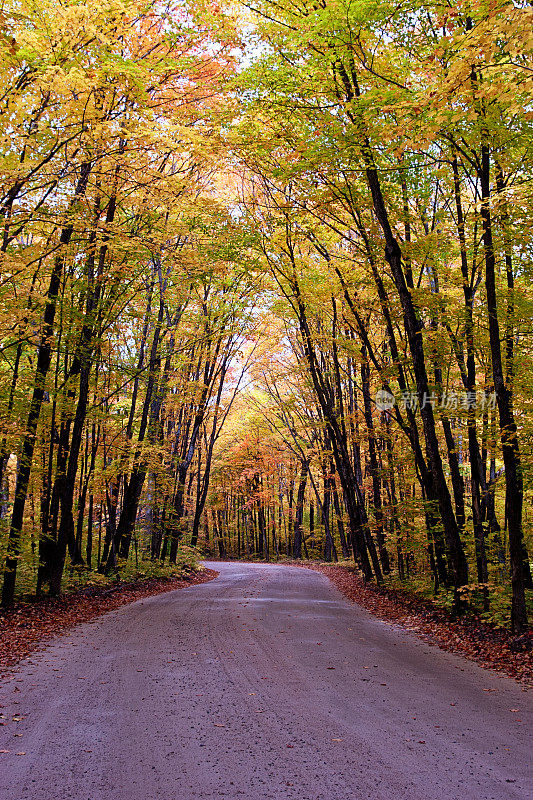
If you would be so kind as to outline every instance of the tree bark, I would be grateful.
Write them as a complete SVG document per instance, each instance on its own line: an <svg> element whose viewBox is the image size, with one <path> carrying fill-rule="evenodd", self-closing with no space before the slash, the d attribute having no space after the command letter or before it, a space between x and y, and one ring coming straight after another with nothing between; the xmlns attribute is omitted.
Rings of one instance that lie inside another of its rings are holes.
<svg viewBox="0 0 533 800"><path fill-rule="evenodd" d="M16 484L14 501L5 567L4 580L2 595L2 605L6 607L11 605L14 599L17 565L20 552L20 540L23 523L25 505L32 466L37 430L44 394L44 388L51 361L51 349L57 300L65 262L65 250L71 239L74 226L70 223L63 228L59 239L60 251L55 257L49 285L43 319L42 333L38 350L33 393L27 420ZM92 164L88 162L81 165L81 173L77 183L71 210L86 190Z"/></svg>

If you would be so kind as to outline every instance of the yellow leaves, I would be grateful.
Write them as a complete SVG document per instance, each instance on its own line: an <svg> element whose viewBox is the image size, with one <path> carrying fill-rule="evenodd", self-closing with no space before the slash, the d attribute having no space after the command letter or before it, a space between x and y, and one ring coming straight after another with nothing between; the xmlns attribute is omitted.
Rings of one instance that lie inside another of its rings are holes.
<svg viewBox="0 0 533 800"><path fill-rule="evenodd" d="M42 87L60 95L69 95L73 93L84 93L86 98L88 93L93 87L93 83L82 69L77 66L73 66L65 70L58 66L57 64L46 69L41 82Z"/></svg>

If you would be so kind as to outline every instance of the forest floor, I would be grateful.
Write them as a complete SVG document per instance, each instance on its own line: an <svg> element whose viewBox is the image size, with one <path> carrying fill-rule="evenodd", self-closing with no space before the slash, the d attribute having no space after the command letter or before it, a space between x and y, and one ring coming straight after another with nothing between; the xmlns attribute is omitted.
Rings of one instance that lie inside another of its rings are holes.
<svg viewBox="0 0 533 800"><path fill-rule="evenodd" d="M184 588L209 581L216 577L217 573L209 568L196 571L183 569L177 577L159 577L128 581L118 581L113 585L89 587L55 598L45 598L32 602L17 603L11 609L5 610L0 609L0 675L41 646L43 642L72 627L142 598Z"/></svg>
<svg viewBox="0 0 533 800"><path fill-rule="evenodd" d="M437 608L431 602L404 591L367 584L350 568L326 563L292 562L296 566L300 566L317 571L327 576L343 595L383 620L396 623L445 650L465 656L484 667L496 670L527 685L533 685L533 629L518 638L509 631L484 622L476 615L468 615L463 618L454 618L451 613Z"/></svg>

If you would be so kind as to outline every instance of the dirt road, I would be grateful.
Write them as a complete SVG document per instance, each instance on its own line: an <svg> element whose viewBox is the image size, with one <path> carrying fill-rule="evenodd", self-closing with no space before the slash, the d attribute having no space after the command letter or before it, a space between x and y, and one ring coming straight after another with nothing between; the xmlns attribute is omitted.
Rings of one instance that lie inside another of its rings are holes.
<svg viewBox="0 0 533 800"><path fill-rule="evenodd" d="M219 798L254 800L520 800L532 796L531 747L531 695L512 682L420 641L414 635L380 621L343 599L322 574L281 565L211 564L221 575L209 583L139 601L75 629L28 659L1 687L0 768L1 800L189 800Z"/></svg>

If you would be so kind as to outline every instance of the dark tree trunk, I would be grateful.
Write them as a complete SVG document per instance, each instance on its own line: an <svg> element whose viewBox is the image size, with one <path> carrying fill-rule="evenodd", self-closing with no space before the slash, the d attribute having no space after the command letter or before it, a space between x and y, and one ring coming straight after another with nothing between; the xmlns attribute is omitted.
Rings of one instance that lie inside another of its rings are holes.
<svg viewBox="0 0 533 800"><path fill-rule="evenodd" d="M483 244L484 248L486 297L489 325L489 335L494 385L498 407L503 458L505 467L506 497L505 501L510 553L512 594L511 624L514 631L520 633L527 629L527 616L523 560L524 550L522 526L523 480L517 429L513 411L512 394L505 382L502 360L496 289L496 264L494 250L490 204L490 156L488 144L484 143L481 149L481 166L480 175L482 195L481 214L483 226Z"/></svg>
<svg viewBox="0 0 533 800"><path fill-rule="evenodd" d="M380 470L378 462L370 393L370 371L364 347L362 353L361 373L365 420L367 429L368 445L368 451L373 491L373 510L377 531L376 535L382 567L385 574L390 574L390 560L386 545L382 507Z"/></svg>
<svg viewBox="0 0 533 800"><path fill-rule="evenodd" d="M2 606L9 606L13 603L15 588L17 565L20 552L20 540L23 523L25 505L33 460L37 428L44 396L45 384L51 361L51 350L56 306L65 260L64 252L71 239L73 231L73 224L69 224L62 230L59 241L61 249L55 259L49 285L44 313L41 337L38 349L33 391L19 463L11 523L9 534L2 595ZM92 164L86 163L81 166L81 174L75 190L75 202L85 193Z"/></svg>
<svg viewBox="0 0 533 800"><path fill-rule="evenodd" d="M307 482L307 478L309 465L307 461L302 460L301 465L296 504L294 524L293 558L298 559L302 559L302 550L303 528L302 530L305 493Z"/></svg>
<svg viewBox="0 0 533 800"><path fill-rule="evenodd" d="M410 349L422 419L427 453L433 484L438 502L447 546L453 571L455 587L460 587L468 582L468 567L443 468L435 426L435 421L432 405L427 400L430 396L425 360L422 332L422 326L417 315L412 296L407 286L402 267L402 255L400 247L392 231L382 192L378 174L371 160L369 142L365 140L366 164L366 175L372 196L374 209L385 238L385 256L390 266L403 310L404 324Z"/></svg>
<svg viewBox="0 0 533 800"><path fill-rule="evenodd" d="M365 580L370 581L374 575L369 555L368 525L360 488L357 482L350 459L346 435L341 428L336 411L333 389L321 371L317 359L309 326L305 307L297 280L293 276L291 288L295 297L299 323L306 357L316 397L326 424L340 481L344 491L348 517L350 524L350 536L355 559L360 561ZM378 562L373 558L376 580L381 580L381 573Z"/></svg>
<svg viewBox="0 0 533 800"><path fill-rule="evenodd" d="M140 498L148 470L147 462L141 459L141 446L147 434L149 423L153 431L156 421L159 417L160 406L159 402L152 403L157 391L157 385L161 360L159 349L160 340L165 308L162 287L160 287L159 307L149 357L147 386L143 406L132 473L129 480L124 486L124 495L120 518L113 537L113 545L107 559L106 570L116 569L116 559L119 549L124 558L128 557L130 544L137 515Z"/></svg>
<svg viewBox="0 0 533 800"><path fill-rule="evenodd" d="M379 177L374 161L372 147L365 128L365 123L358 112L357 100L360 96L360 90L354 68L349 73L339 59L333 66L348 103L347 112L359 142L367 181L371 193L373 209L385 239L385 257L389 265L402 308L405 329L411 355L423 425L427 454L435 492L437 497L456 587L466 584L468 580L468 567L443 468L435 426L432 405L424 400L430 396L425 360L422 328L402 266L402 252L391 226Z"/></svg>

